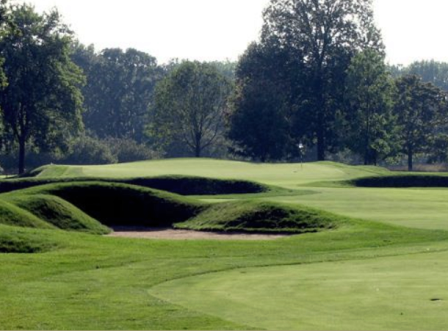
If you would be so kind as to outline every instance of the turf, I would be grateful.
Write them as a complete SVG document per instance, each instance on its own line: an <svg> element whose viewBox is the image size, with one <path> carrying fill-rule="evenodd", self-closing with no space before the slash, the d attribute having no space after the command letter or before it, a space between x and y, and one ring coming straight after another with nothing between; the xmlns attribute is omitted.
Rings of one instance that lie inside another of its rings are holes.
<svg viewBox="0 0 448 331"><path fill-rule="evenodd" d="M23 194L7 199L11 202L37 217L41 220L58 228L63 230L72 231L86 232L94 234L106 234L110 232L110 229L109 229L85 213L68 202L55 196L40 194ZM36 226L28 226L32 228Z"/></svg>
<svg viewBox="0 0 448 331"><path fill-rule="evenodd" d="M196 216L182 223L174 224L175 228L202 231L246 232L269 233L285 233L298 234L333 229L343 225L349 221L339 216L302 206L290 206L266 202L245 200L233 202L222 203L211 206Z"/></svg>
<svg viewBox="0 0 448 331"><path fill-rule="evenodd" d="M208 159L172 159L166 160L147 161L101 166L64 166L64 171L60 170L61 166L49 166L42 168L38 174L38 178L55 177L95 177L116 178L170 176L174 175L189 176L197 176L210 178L252 181L269 185L279 186L291 189L301 185L322 181L330 182L341 180L346 180L375 175L381 175L390 173L385 169L374 167L362 167L348 166L331 162L309 163L303 165L299 164L264 164Z"/></svg>
<svg viewBox="0 0 448 331"><path fill-rule="evenodd" d="M413 253L444 250L448 244L448 233L437 231L428 231L397 228L369 222L358 222L356 226L313 234L306 234L274 241L246 242L192 241L182 242L137 240L108 238L58 231L21 229L25 235L32 235L61 247L44 254L0 254L0 325L5 329L254 329L254 327L245 323L196 310L190 305L183 305L160 298L152 292L152 287L171 280L235 269L280 265L325 264L332 261L353 261L376 258L401 255L412 260ZM278 290L274 285L265 297L275 294Z"/></svg>
<svg viewBox="0 0 448 331"><path fill-rule="evenodd" d="M448 237L446 217L448 210L448 190L441 188L358 188L334 182L391 175L385 169L370 167L349 167L333 163L268 165L211 160L180 159L95 167L48 166L35 173L37 180L48 178L84 179L99 176L104 182L54 183L0 195L0 217L2 209L10 211L10 224L24 220L22 227L0 226L0 329L7 329L362 329L444 329L446 317L444 306L448 293L445 283ZM312 232L270 241L181 241L120 239L57 229L43 205L62 211L55 219L78 215L73 210L108 225L121 224L171 225L179 222L192 228L218 227L222 230L231 229L236 219L246 230L254 220L264 230L266 220L278 227L284 219L300 230L301 223ZM278 187L262 193L185 197L140 186L106 182L109 178L122 179L162 176L199 176L208 178L246 180ZM47 228L28 228L36 219L42 221ZM29 217L15 217L16 212ZM324 211L336 212L337 216Z"/></svg>
<svg viewBox="0 0 448 331"><path fill-rule="evenodd" d="M242 194L256 194L275 190L277 192L282 189L268 187L268 186L248 181L238 180L228 180L186 176L170 176L130 178L103 178L71 177L31 177L16 178L7 180L0 180L0 193L6 193L18 190L47 184L60 183L66 183L92 181L96 181L118 183L134 185L166 191L182 195L219 195Z"/></svg>
<svg viewBox="0 0 448 331"><path fill-rule="evenodd" d="M295 266L241 269L192 277L165 283L152 289L151 294L173 303L182 305L194 310L259 329L308 330L442 330L446 328L446 318L445 311L448 298L448 284L443 280L448 270L448 265L442 262L448 259L448 252L421 254L354 261L345 261Z"/></svg>

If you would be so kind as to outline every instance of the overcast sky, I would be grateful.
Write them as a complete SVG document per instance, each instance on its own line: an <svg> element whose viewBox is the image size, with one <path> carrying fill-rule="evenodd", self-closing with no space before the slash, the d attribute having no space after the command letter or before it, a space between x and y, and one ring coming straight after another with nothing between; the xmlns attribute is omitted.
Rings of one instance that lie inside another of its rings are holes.
<svg viewBox="0 0 448 331"><path fill-rule="evenodd" d="M38 11L48 10L53 7L57 7L63 16L65 23L69 24L76 33L79 40L85 44L94 44L98 50L108 47L135 48L154 55L162 64L172 58L185 58L205 61L230 59L235 60L242 54L250 42L257 39L262 25L262 11L270 0L97 0L30 0L25 2L34 4ZM414 60L433 59L448 62L448 20L446 16L448 12L448 0L374 0L377 25L382 31L387 50L389 62L395 64L408 64Z"/></svg>

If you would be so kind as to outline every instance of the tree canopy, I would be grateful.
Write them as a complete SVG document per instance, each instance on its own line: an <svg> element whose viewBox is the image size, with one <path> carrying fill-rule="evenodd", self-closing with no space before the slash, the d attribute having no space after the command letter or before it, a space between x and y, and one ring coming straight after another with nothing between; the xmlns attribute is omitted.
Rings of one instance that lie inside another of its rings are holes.
<svg viewBox="0 0 448 331"><path fill-rule="evenodd" d="M200 157L206 149L213 145L224 133L224 115L227 108L227 100L232 87L230 81L211 64L185 61L175 69L163 80L157 85L155 93L154 106L151 110L148 132L158 146L166 147L174 143L180 143L186 146L196 157Z"/></svg>
<svg viewBox="0 0 448 331"><path fill-rule="evenodd" d="M413 75L409 75L398 79L396 83L398 93L395 108L395 112L400 130L401 151L408 157L408 171L413 170L413 158L416 153L423 152L430 146L435 135L437 128L446 123L447 110L446 105L446 94L440 89L430 83L424 83L420 77Z"/></svg>
<svg viewBox="0 0 448 331"><path fill-rule="evenodd" d="M367 50L355 56L352 60L351 64L348 69L346 87L347 116L346 120L348 125L346 137L346 143L353 152L362 155L365 165L372 164L376 165L378 160L390 155L395 151L396 134L396 119L393 114L394 84L389 74L386 70L386 66L382 55L370 50Z"/></svg>
<svg viewBox="0 0 448 331"><path fill-rule="evenodd" d="M353 55L363 50L370 49L382 52L383 48L380 34L374 23L371 0L272 0L264 14L264 24L262 32L262 42L270 42L274 39L279 47L291 50L303 63L303 74L307 83L301 90L301 103L307 106L299 108L305 113L299 117L308 120L307 126L310 130L310 138L316 140L318 160L323 160L337 134L335 124L338 117L339 105L342 100L343 92L340 88L343 84L345 72Z"/></svg>
<svg viewBox="0 0 448 331"><path fill-rule="evenodd" d="M27 145L42 151L63 148L68 139L82 129L82 95L79 87L85 82L81 71L70 59L70 45L72 41L72 33L60 20L58 12L54 10L47 14L38 15L32 6L26 4L13 7L12 14L15 30L0 40L0 56L5 59L3 67L9 83L1 95L0 101L2 112L2 117L6 133L10 138L9 142L18 144L19 152L19 173L23 173L25 169L25 154Z"/></svg>

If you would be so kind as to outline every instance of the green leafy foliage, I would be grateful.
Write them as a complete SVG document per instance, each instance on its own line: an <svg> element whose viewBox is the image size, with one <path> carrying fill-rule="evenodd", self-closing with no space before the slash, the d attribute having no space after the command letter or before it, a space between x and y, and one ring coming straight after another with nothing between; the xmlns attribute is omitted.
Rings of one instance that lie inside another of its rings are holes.
<svg viewBox="0 0 448 331"><path fill-rule="evenodd" d="M396 118L393 115L394 84L386 70L384 62L384 56L371 50L367 50L355 56L352 60L351 64L348 69L346 86L347 118L348 125L346 139L346 143L353 152L363 157L365 165L373 164L376 165L378 161L394 153L397 148L393 145L397 140Z"/></svg>
<svg viewBox="0 0 448 331"><path fill-rule="evenodd" d="M303 68L299 83L294 86L295 93L290 96L298 111L296 118L307 123L307 138L317 144L317 160L324 160L327 151L338 145L338 135L339 121L344 91L344 78L352 56L362 50L371 49L382 52L383 48L380 34L374 23L372 0L319 0L313 1L291 0L276 0L271 2L264 13L264 24L262 32L262 42L274 42L281 48L290 51L293 58L299 58Z"/></svg>
<svg viewBox="0 0 448 331"><path fill-rule="evenodd" d="M407 156L408 160L408 170L413 170L413 159L415 154L426 150L427 146L430 146L439 126L445 123L446 109L447 109L445 92L430 83L423 83L420 77L414 76L405 76L398 79L396 82L398 93L394 111L397 118L397 122L400 127L399 140L401 144L401 152Z"/></svg>
<svg viewBox="0 0 448 331"><path fill-rule="evenodd" d="M8 85L2 94L0 101L2 109L2 119L11 145L13 141L19 146L19 173L23 173L25 169L25 157L27 144L41 151L64 149L69 138L77 133L82 127L81 111L82 107L82 95L79 87L84 83L84 78L80 69L71 61L69 56L72 34L65 25L61 23L60 16L56 10L44 15L37 14L32 6L24 4L13 7L12 16L17 31L6 36L0 40L0 56L5 59L3 67L8 79Z"/></svg>
<svg viewBox="0 0 448 331"><path fill-rule="evenodd" d="M84 105L87 110L84 115L84 121L87 129L91 130L97 136L102 139L110 137L117 138L129 138L141 143L145 137L143 133L145 122L145 118L152 101L155 85L163 76L162 68L158 66L155 58L146 53L131 48L124 51L118 48L106 49L97 54L92 46L86 47L78 43L73 46L72 60L82 68L87 76L87 83L83 90L84 98Z"/></svg>
<svg viewBox="0 0 448 331"><path fill-rule="evenodd" d="M196 157L200 157L207 149L211 147L223 136L224 124L224 115L227 105L227 99L231 90L231 83L216 67L208 63L192 62L185 61L176 68L163 80L157 85L154 98L154 107L151 108L148 135L154 145L169 151L169 146L181 144Z"/></svg>
<svg viewBox="0 0 448 331"><path fill-rule="evenodd" d="M239 61L236 73L236 89L232 101L232 110L227 120L229 128L228 137L235 143L230 150L235 154L262 161L279 160L286 158L291 151L290 147L292 142L291 135L291 112L289 100L292 86L288 82L296 72L285 64L294 61L289 53L272 45L253 43L249 47Z"/></svg>

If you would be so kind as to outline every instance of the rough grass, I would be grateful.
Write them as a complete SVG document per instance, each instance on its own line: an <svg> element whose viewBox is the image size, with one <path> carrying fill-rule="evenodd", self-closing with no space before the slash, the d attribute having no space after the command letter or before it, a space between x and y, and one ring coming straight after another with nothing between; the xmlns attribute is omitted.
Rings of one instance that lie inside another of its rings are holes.
<svg viewBox="0 0 448 331"><path fill-rule="evenodd" d="M217 204L211 206L206 210L195 217L183 223L175 224L175 228L196 230L203 231L227 231L273 233L291 233L298 234L303 233L316 232L324 230L333 229L345 223L342 218L336 215L303 206L290 206L282 204L268 202L252 201L240 201Z"/></svg>
<svg viewBox="0 0 448 331"><path fill-rule="evenodd" d="M49 195L37 194L35 195L23 194L8 200L21 208L29 212L40 219L52 225L57 228L64 230L71 231L87 232L93 234L106 234L110 232L110 229L109 229L85 213L68 202L58 197Z"/></svg>
<svg viewBox="0 0 448 331"><path fill-rule="evenodd" d="M237 180L228 180L186 176L161 176L161 177L117 179L118 178L77 178L55 177L51 178L45 177L34 177L18 178L0 181L0 193L5 193L17 190L53 183L68 183L75 182L96 181L128 184L157 189L182 195L218 195L241 194L256 194L270 191L268 186L249 181ZM55 170L60 169L56 166Z"/></svg>
<svg viewBox="0 0 448 331"><path fill-rule="evenodd" d="M314 232L334 228L339 220L337 216L300 206L295 207L267 202L239 201L219 204L207 204L191 198L133 185L101 182L70 182L43 185L2 195L10 204L20 208L21 212L30 214L35 222L19 223L23 226L36 227L54 227L64 230L86 232L93 234L104 234L110 232L106 226L120 226L171 227L207 231L227 231L285 233L301 233ZM16 219L12 218L7 224L15 225Z"/></svg>
<svg viewBox="0 0 448 331"><path fill-rule="evenodd" d="M170 226L174 223L184 221L194 216L204 208L203 204L188 198L166 192L125 184L95 182L78 182L74 183L60 183L41 186L22 191L28 194L47 194L56 196L67 201L95 219L108 226ZM14 191L8 195L14 195Z"/></svg>
<svg viewBox="0 0 448 331"><path fill-rule="evenodd" d="M35 215L13 204L3 200L0 200L0 224L21 227L35 228L50 229L55 227L46 222Z"/></svg>
<svg viewBox="0 0 448 331"><path fill-rule="evenodd" d="M354 186L362 187L379 188L401 188L424 187L432 187L436 188L443 187L448 187L448 175L430 174L423 175L415 174L403 174L399 175L389 176L369 177L357 179L350 181Z"/></svg>
<svg viewBox="0 0 448 331"><path fill-rule="evenodd" d="M27 229L14 226L0 225L0 253L43 253L63 247L63 244L52 237L53 231L47 231Z"/></svg>

